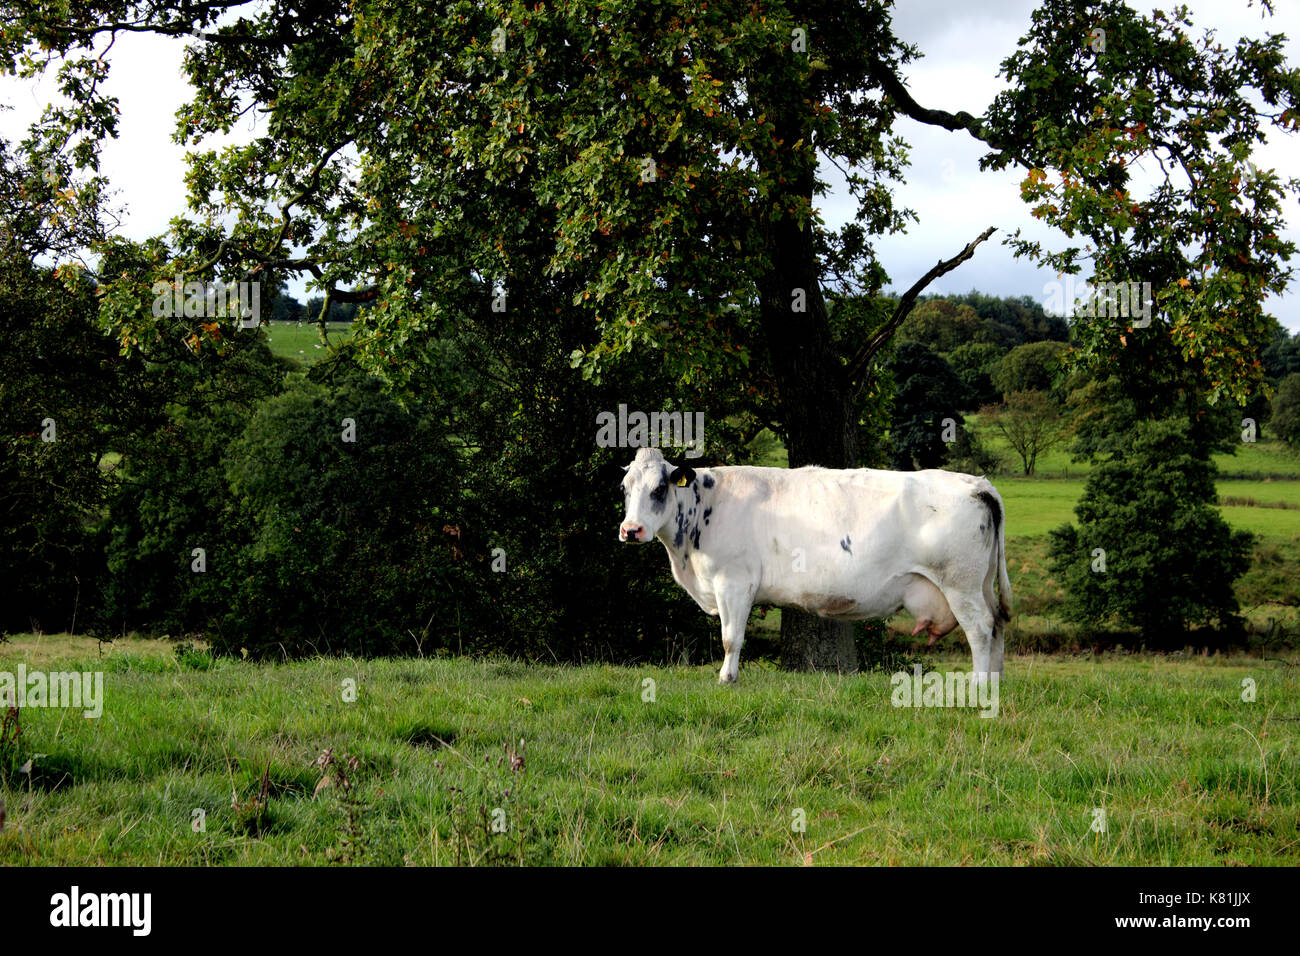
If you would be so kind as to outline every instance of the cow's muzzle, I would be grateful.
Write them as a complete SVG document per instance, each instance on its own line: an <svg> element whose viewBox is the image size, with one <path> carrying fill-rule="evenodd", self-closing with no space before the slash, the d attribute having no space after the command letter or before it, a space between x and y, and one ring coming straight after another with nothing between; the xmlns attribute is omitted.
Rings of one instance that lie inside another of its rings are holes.
<svg viewBox="0 0 1300 956"><path fill-rule="evenodd" d="M620 540L624 542L643 543L646 539L644 526L633 522L625 522L620 526L619 533Z"/></svg>

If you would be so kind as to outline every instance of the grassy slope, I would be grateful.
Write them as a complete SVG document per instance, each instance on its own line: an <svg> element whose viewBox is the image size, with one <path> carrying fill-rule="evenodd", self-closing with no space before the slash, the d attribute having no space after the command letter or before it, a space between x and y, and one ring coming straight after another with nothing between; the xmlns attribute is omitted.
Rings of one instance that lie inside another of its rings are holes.
<svg viewBox="0 0 1300 956"><path fill-rule="evenodd" d="M1062 524L1074 521L1074 505L1084 489L1084 480L995 477L993 480L1004 500L1007 512L1007 534L1014 537L1043 535ZM1220 511L1231 526L1269 537L1287 539L1300 535L1300 507L1283 508L1263 507L1264 503L1300 501L1300 483L1284 482L1263 483L1220 480L1217 485L1221 497L1254 497L1261 506L1223 506Z"/></svg>
<svg viewBox="0 0 1300 956"><path fill-rule="evenodd" d="M1213 455L1213 460L1223 476L1236 479L1300 479L1300 454L1279 440L1261 440L1253 443L1241 442L1233 453ZM1042 478L1083 478L1092 470L1089 463L1072 461L1067 442L1038 457L1035 475ZM973 427L984 444L1001 457L1001 472L1006 475L1022 475L1022 461L997 430L982 423L979 415L968 414L965 421Z"/></svg>
<svg viewBox="0 0 1300 956"><path fill-rule="evenodd" d="M318 329L315 323L268 323L264 330L273 353L304 364L309 364L317 360L325 353L320 341ZM332 343L337 344L345 338L350 323L328 322L327 327Z"/></svg>
<svg viewBox="0 0 1300 956"><path fill-rule="evenodd" d="M468 661L322 661L262 666L228 662L207 671L181 670L158 644L122 641L101 660L90 641L49 638L0 646L0 668L51 661L106 669L106 712L98 721L55 710L25 709L22 748L41 753L30 776L11 773L2 790L10 823L0 835L0 864L318 864L347 857L348 826L337 787L312 796L321 775L311 764L325 747L357 755L355 834L363 863L485 862L491 852L528 863L789 864L1165 864L1300 863L1295 722L1300 719L1300 681L1294 669L1252 660L1192 662L1138 657L1054 661L1026 656L1010 661L997 719L981 719L974 710L892 709L888 676L791 675L749 664L736 688L716 688L709 668L563 668ZM247 802L268 766L271 797L261 825L231 810L232 791ZM523 739L527 769L513 773L499 758ZM1089 831L1093 808L1104 807L1110 820L1105 835ZM356 704L340 700L343 679L356 678L361 689ZM1258 702L1238 699L1243 677L1258 681ZM490 833L491 811L504 808L507 834ZM194 808L206 808L206 833L191 830ZM655 703L641 700L646 677L657 681ZM791 827L798 809L807 817L806 833Z"/></svg>

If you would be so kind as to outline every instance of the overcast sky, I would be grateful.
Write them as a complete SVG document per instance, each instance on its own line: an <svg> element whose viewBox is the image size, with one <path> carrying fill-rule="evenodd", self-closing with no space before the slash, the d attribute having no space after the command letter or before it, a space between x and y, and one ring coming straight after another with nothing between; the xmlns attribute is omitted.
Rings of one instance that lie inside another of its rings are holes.
<svg viewBox="0 0 1300 956"><path fill-rule="evenodd" d="M1014 259L999 239L1017 229L1058 249L1065 241L1031 217L1019 196L1020 173L979 173L980 145L966 133L952 133L902 118L897 132L911 145L911 168L896 195L896 204L914 209L920 218L907 233L879 239L877 250L896 287L905 288L940 259L949 258L990 225L999 230L971 260L930 287L929 291L957 293L975 289L995 295L1029 295L1043 302L1045 284L1056 276ZM103 168L125 209L123 233L136 240L165 231L169 219L184 210L184 150L171 141L175 111L190 95L180 70L184 40L123 33L111 52L112 69L105 89L120 100L120 137L103 148ZM918 46L925 57L909 67L906 78L913 95L923 106L981 114L1003 85L996 75L1000 61L1013 50L1036 4L1022 0L899 0L893 17L897 36ZM1214 28L1224 42L1270 32L1287 34L1287 62L1300 66L1300 1L1277 0L1278 15L1265 19L1244 0L1189 0L1195 29ZM0 113L0 136L16 143L53 94L53 83L0 77L0 100L14 108ZM1256 164L1288 176L1300 174L1300 138L1271 131L1268 145L1257 153ZM1292 331L1300 331L1300 283L1294 281L1286 296L1269 301L1270 310ZM843 223L854 213L851 201L838 189L822 206L827 224ZM1293 202L1286 210L1288 238L1300 242L1300 211ZM247 140L253 128L246 122L228 141ZM290 285L299 298L307 296L302 281ZM1145 11L1156 5L1138 2L1133 5Z"/></svg>

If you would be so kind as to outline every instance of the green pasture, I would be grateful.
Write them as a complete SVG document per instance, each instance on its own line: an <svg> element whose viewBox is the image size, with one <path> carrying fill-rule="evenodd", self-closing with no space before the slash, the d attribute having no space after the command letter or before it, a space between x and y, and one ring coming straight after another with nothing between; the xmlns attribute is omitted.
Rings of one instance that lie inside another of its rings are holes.
<svg viewBox="0 0 1300 956"><path fill-rule="evenodd" d="M264 326L264 334L273 353L303 364L311 364L327 353L321 341L317 324L313 322L296 323L292 322L272 322ZM328 322L326 326L330 342L337 345L349 335L350 323Z"/></svg>
<svg viewBox="0 0 1300 956"><path fill-rule="evenodd" d="M191 652L182 665L163 642L124 641L102 647L82 638L28 636L0 646L0 672L18 666L99 670L104 674L104 715L94 720L68 709L23 708L20 735L0 752L7 825L0 833L0 863L13 865L578 864L1297 865L1300 681L1293 665L1246 658L1010 657L996 716L984 719L976 708L892 707L890 675L791 674L749 661L736 687L718 687L710 664L693 667L562 667L475 660L316 660L275 666L211 660ZM968 658L936 660L939 670L968 667ZM1253 703L1241 699L1247 679L1256 687Z"/></svg>

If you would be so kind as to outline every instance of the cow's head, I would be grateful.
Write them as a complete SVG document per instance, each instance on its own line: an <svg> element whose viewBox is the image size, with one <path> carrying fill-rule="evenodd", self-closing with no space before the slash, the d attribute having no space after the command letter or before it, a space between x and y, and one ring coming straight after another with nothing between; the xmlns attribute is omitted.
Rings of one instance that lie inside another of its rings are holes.
<svg viewBox="0 0 1300 956"><path fill-rule="evenodd" d="M695 476L694 470L684 465L678 465L666 459L658 448L640 448L632 463L626 467L621 484L625 499L625 517L619 528L620 541L643 543L653 538L669 519L674 490L678 487L689 485Z"/></svg>

